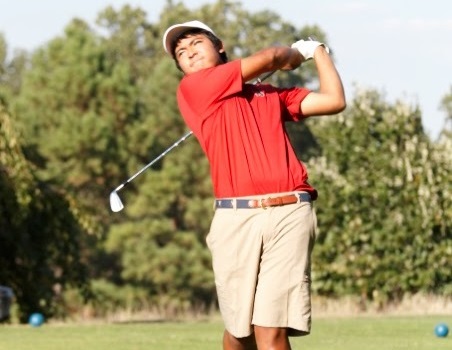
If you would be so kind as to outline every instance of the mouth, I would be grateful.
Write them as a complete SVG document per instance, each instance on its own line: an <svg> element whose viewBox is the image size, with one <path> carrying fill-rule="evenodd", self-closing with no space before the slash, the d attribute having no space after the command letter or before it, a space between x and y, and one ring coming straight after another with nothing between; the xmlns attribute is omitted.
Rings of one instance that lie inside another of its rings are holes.
<svg viewBox="0 0 452 350"><path fill-rule="evenodd" d="M201 58L199 58L191 62L190 66L192 67L199 66L201 64L202 64L203 59Z"/></svg>

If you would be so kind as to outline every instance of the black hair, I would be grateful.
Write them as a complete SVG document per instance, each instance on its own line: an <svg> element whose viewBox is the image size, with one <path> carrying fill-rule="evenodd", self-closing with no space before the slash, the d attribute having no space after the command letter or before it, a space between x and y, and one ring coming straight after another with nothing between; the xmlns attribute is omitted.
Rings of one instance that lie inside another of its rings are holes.
<svg viewBox="0 0 452 350"><path fill-rule="evenodd" d="M222 46L222 41L211 32L203 29L197 28L193 28L182 33L182 34L175 38L175 40L171 42L170 47L170 51L178 69L182 71L182 70L175 56L175 50L177 43L181 40L193 35L199 34L203 34L211 41L215 48L219 50ZM228 58L226 52L220 52L220 56L222 63L228 62Z"/></svg>

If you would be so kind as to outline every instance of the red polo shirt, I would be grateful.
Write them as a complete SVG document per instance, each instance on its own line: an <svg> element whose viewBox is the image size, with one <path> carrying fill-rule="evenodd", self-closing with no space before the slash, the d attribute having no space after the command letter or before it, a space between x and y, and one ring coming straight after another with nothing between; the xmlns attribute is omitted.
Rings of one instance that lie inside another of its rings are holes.
<svg viewBox="0 0 452 350"><path fill-rule="evenodd" d="M310 91L304 88L277 88L267 84L246 84L242 81L240 61L236 60L231 62L197 72L186 76L181 80L177 93L177 98L180 111L188 127L193 131L209 160L214 193L217 198L234 197L261 194L294 191L308 191L315 200L317 192L307 182L308 176L305 166L298 160L285 131L284 121L297 121L303 117L300 113L300 103Z"/></svg>

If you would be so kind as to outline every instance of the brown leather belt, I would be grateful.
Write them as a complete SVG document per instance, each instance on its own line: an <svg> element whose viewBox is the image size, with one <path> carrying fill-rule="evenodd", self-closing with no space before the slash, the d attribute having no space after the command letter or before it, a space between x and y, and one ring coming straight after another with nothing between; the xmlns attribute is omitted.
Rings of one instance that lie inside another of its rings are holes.
<svg viewBox="0 0 452 350"><path fill-rule="evenodd" d="M311 198L309 194L305 192L294 194L281 196L256 199L227 198L217 199L215 201L215 209L230 209L234 208L241 209L250 209L261 208L265 209L268 207L282 206L290 204L294 204L300 202L310 202Z"/></svg>

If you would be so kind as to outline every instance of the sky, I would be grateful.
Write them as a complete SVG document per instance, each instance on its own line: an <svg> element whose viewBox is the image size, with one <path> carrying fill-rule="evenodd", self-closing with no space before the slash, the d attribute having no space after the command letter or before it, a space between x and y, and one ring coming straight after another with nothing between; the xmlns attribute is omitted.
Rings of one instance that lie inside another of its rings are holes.
<svg viewBox="0 0 452 350"><path fill-rule="evenodd" d="M400 100L412 105L419 105L422 112L424 129L435 140L445 123L445 112L439 109L441 98L452 91L452 2L444 0L431 0L427 2L418 0L302 0L236 0L249 12L268 10L276 13L284 20L300 28L306 25L317 25L326 33L330 47L335 53L336 66L342 78L348 102L353 98L357 89L366 88L375 89L383 93L388 103ZM150 22L157 22L166 0L90 0L68 1L44 0L0 0L0 32L4 35L10 50L21 49L31 51L62 34L66 25L76 16L93 25L99 12L110 5L118 10L126 4L146 10ZM174 0L194 9L217 0Z"/></svg>

